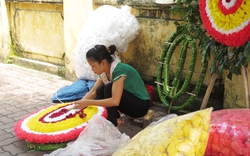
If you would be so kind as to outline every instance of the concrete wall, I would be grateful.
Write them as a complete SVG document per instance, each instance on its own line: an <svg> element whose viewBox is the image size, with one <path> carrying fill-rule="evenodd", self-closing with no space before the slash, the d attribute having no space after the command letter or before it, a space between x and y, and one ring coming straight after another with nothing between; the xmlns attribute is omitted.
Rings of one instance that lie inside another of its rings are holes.
<svg viewBox="0 0 250 156"><path fill-rule="evenodd" d="M70 80L74 80L76 79L74 65L74 55L76 44L83 26L90 12L93 11L92 0L65 0L63 1L64 11L64 33L65 49L65 53L66 53L65 57L66 75L65 73L66 78Z"/></svg>
<svg viewBox="0 0 250 156"><path fill-rule="evenodd" d="M245 88L244 79L242 75L237 75L239 76L233 75L231 80L225 77L225 85L224 98L224 102L223 104L224 108L246 108L246 99ZM250 68L247 69L249 75L250 72ZM250 82L250 78L249 80L250 74L248 77L248 81Z"/></svg>
<svg viewBox="0 0 250 156"><path fill-rule="evenodd" d="M0 0L0 61L2 62L6 62L8 61L8 57L10 53L11 49L10 50L10 45L11 45L9 25L7 13L5 2L5 0Z"/></svg>
<svg viewBox="0 0 250 156"><path fill-rule="evenodd" d="M70 80L76 80L74 68L74 59L73 54L75 51L75 46L81 30L88 16L89 12L93 11L92 0L86 0L82 1L76 0L34 0L30 1L20 0L7 0L4 8L8 10L9 22L4 23L10 25L4 27L10 29L12 40L13 38L13 46L17 56L50 63L57 65L64 66L66 70L65 77ZM0 56L9 57L8 49L5 55L1 52ZM8 46L11 44L2 44ZM9 32L8 30L3 32ZM11 37L8 34L7 37ZM5 14L7 16L6 11Z"/></svg>
<svg viewBox="0 0 250 156"><path fill-rule="evenodd" d="M64 47L64 33L63 26L64 28L63 13L63 7L62 3L16 3L8 2L7 7L9 11L9 19L11 35L12 39L13 39L14 47L18 55L27 58L48 62L60 65L64 65L64 58L65 54Z"/></svg>

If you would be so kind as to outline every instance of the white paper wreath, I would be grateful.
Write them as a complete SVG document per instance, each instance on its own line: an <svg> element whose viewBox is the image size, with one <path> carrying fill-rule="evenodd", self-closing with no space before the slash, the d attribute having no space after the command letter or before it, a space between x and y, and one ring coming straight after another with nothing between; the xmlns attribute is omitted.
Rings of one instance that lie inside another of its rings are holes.
<svg viewBox="0 0 250 156"><path fill-rule="evenodd" d="M139 32L140 27L139 23L135 17L135 16L131 14L129 6L122 6L120 9L112 6L107 5L103 5L92 12L92 13L88 18L83 28L76 46L75 59L75 70L77 78L81 79L92 80L96 80L98 76L94 74L88 64L85 56L87 51L97 44L102 44L106 46L112 45L116 46L118 52L126 52L128 48L130 42L134 40L136 36Z"/></svg>

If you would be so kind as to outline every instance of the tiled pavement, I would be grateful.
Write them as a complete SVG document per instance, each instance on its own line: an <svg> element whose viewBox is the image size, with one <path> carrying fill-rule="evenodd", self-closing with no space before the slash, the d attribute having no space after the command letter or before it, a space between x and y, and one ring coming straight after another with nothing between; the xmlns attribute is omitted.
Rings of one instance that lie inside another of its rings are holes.
<svg viewBox="0 0 250 156"><path fill-rule="evenodd" d="M72 84L73 82L65 80L64 78L58 76L35 70L25 68L10 64L4 64L0 63L0 102L1 106L0 113L0 156L41 156L46 153L50 153L48 150L47 152L41 151L32 151L27 148L25 141L20 140L16 137L13 129L16 122L17 122L27 115L41 108L52 104L50 100L52 96L57 90L66 85ZM125 123L121 126L120 131L123 132L132 137L133 136L142 129L141 125L135 122L129 121L125 121ZM155 111L154 121L160 118L166 114L163 108L156 106L152 106L151 108Z"/></svg>

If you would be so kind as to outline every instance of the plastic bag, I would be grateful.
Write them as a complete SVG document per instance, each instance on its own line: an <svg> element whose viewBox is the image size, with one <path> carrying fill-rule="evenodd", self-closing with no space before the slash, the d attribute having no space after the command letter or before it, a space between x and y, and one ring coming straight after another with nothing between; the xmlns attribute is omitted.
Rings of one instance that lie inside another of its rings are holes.
<svg viewBox="0 0 250 156"><path fill-rule="evenodd" d="M95 83L95 81L79 79L70 85L68 85L64 86L57 91L56 91L52 97L52 102L55 103L59 103L70 102L75 101L80 99L87 93L91 90Z"/></svg>
<svg viewBox="0 0 250 156"><path fill-rule="evenodd" d="M224 110L220 110L212 112L211 116L211 120L210 133L207 147L206 151L205 156L230 156L228 155L237 156L250 156L250 109L222 109Z"/></svg>
<svg viewBox="0 0 250 156"><path fill-rule="evenodd" d="M209 134L210 121L210 117L212 109L210 108L204 110L198 111L184 115L171 118L153 125L147 127L136 135L127 143L113 154L113 156L129 156L133 155L140 156L151 156L155 155L160 156L175 156L179 155L192 156L199 156L204 155L206 147Z"/></svg>
<svg viewBox="0 0 250 156"><path fill-rule="evenodd" d="M161 118L157 121L155 121L149 124L149 126L155 125L161 123L162 122L170 119L178 116L177 114L169 114Z"/></svg>
<svg viewBox="0 0 250 156"><path fill-rule="evenodd" d="M49 154L45 154L44 156L78 156L82 155L87 156L102 156L111 155L120 147L130 140L130 137L123 133L123 134L119 132L113 124L106 119L100 116L94 116L87 126L86 127L75 141L68 144L67 147L56 150Z"/></svg>

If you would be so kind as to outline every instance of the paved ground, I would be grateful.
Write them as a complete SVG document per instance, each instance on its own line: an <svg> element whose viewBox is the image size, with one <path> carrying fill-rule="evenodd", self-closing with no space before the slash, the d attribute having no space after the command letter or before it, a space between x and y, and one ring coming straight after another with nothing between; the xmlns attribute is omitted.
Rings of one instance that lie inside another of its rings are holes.
<svg viewBox="0 0 250 156"><path fill-rule="evenodd" d="M16 122L17 122L27 115L45 106L51 105L51 98L54 93L63 86L72 84L73 82L65 80L64 78L54 75L35 70L25 68L14 65L8 64L4 64L0 63L0 101L1 105L0 114L0 156L41 156L46 153L50 153L51 152L33 151L29 150L26 145L25 141L18 139L15 135L13 129ZM142 129L141 124L134 122L130 120L126 120L120 129L121 132L126 134L132 137ZM166 113L162 107L156 106L151 107L155 112L153 120L155 121L165 115Z"/></svg>

